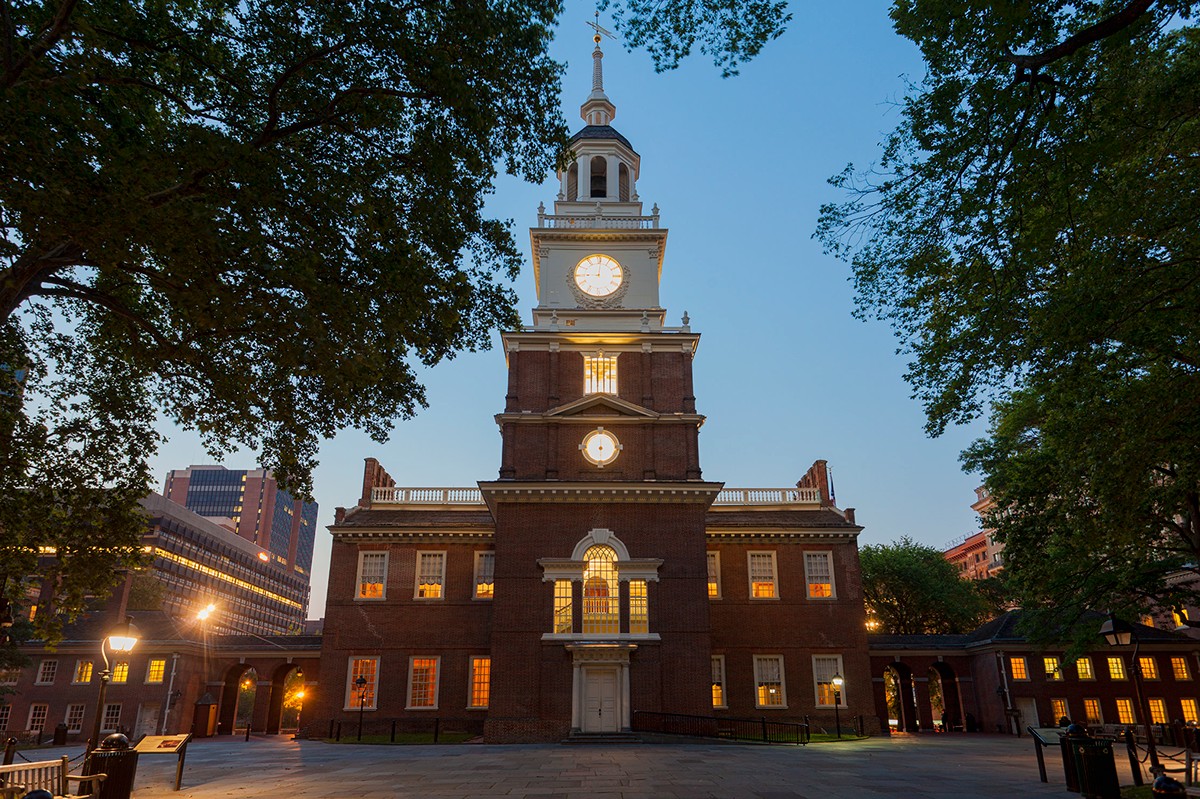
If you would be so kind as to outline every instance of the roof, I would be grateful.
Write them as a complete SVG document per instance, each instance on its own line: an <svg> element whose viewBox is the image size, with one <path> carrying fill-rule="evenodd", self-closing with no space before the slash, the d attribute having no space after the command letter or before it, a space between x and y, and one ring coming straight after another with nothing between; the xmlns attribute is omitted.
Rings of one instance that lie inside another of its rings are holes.
<svg viewBox="0 0 1200 799"><path fill-rule="evenodd" d="M902 635L870 634L867 637L869 649L960 649L965 647L969 639L969 635L959 634Z"/></svg>
<svg viewBox="0 0 1200 799"><path fill-rule="evenodd" d="M333 525L332 529L341 530L351 528L385 528L406 529L410 528L433 529L452 529L473 528L490 530L494 528L494 521L491 514L484 506L477 510L441 510L430 508L423 508L418 510L401 508L374 508L360 509L348 514L341 523Z"/></svg>
<svg viewBox="0 0 1200 799"><path fill-rule="evenodd" d="M834 510L814 508L810 510L725 510L710 509L705 516L706 527L725 528L782 529L807 528L835 528L845 530L857 530L862 528L858 525L848 521L840 514Z"/></svg>
<svg viewBox="0 0 1200 799"><path fill-rule="evenodd" d="M621 134L614 128L608 125L598 126L589 124L576 133L570 138L569 143L584 139L597 140L616 140L628 148L633 152L633 147L626 137Z"/></svg>

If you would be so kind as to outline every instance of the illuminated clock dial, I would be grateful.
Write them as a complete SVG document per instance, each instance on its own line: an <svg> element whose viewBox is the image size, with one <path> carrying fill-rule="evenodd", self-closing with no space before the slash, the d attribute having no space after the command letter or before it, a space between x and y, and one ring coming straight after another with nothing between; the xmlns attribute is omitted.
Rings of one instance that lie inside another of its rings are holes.
<svg viewBox="0 0 1200 799"><path fill-rule="evenodd" d="M619 263L609 256L597 254L589 256L578 263L574 271L574 280L579 289L586 294L593 297L606 297L617 291L624 278L623 271Z"/></svg>
<svg viewBox="0 0 1200 799"><path fill-rule="evenodd" d="M612 433L601 428L588 433L580 447L586 459L596 465L602 467L613 462L622 448L616 438Z"/></svg>

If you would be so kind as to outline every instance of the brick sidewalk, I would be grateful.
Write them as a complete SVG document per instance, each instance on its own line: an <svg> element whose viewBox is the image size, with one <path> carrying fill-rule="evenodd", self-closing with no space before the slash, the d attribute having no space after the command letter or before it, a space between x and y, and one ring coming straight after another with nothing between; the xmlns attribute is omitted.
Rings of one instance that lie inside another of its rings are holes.
<svg viewBox="0 0 1200 799"><path fill-rule="evenodd" d="M1031 739L997 736L922 735L814 745L804 748L714 745L558 746L373 746L337 745L276 739L195 741L189 748L182 792L173 793L174 757L141 757L134 799L225 799L229 797L277 797L281 799L324 797L483 799L490 797L524 797L586 799L700 799L704 797L775 799L941 799L969 797L1068 797L1057 760L1047 758L1051 784L1039 783ZM1118 773L1128 782L1127 766Z"/></svg>

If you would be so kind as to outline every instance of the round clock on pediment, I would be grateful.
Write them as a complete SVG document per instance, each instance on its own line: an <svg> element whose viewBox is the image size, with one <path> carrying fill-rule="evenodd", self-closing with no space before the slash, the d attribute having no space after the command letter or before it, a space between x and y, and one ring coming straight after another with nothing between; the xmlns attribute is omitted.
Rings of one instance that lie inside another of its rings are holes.
<svg viewBox="0 0 1200 799"><path fill-rule="evenodd" d="M618 294L626 282L625 270L620 263L610 256L602 254L592 254L578 262L573 271L571 277L575 288L588 298L599 299L608 299Z"/></svg>
<svg viewBox="0 0 1200 799"><path fill-rule="evenodd" d="M611 432L601 427L588 433L580 445L580 449L587 460L591 463L601 468L611 463L617 458L622 446Z"/></svg>

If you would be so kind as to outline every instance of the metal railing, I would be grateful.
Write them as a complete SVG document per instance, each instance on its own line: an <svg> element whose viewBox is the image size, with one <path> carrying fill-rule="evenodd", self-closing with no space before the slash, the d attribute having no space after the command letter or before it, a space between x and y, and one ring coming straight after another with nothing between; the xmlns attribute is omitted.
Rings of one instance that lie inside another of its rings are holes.
<svg viewBox="0 0 1200 799"><path fill-rule="evenodd" d="M806 745L810 737L809 725L804 723L745 718L701 716L643 711L635 711L632 715L632 729L636 732L641 732L694 737L717 738L728 740L780 744Z"/></svg>

